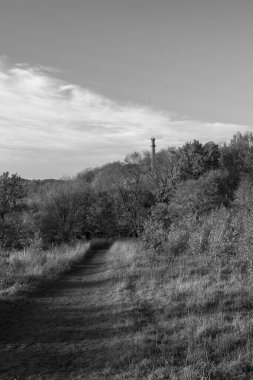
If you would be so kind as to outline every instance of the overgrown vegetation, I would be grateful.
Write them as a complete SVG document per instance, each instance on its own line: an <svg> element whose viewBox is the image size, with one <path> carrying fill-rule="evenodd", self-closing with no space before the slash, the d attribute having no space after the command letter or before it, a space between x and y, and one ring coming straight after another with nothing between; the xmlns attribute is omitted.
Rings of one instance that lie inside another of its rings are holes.
<svg viewBox="0 0 253 380"><path fill-rule="evenodd" d="M238 134L227 144L220 146L212 142L202 144L197 141L186 143L183 147L164 149L157 153L155 173L151 174L150 167L150 154L147 152L128 155L124 162L114 162L99 168L85 170L72 179L33 181L24 180L15 174L3 173L0 177L0 243L2 248L20 249L29 246L34 238L42 238L45 248L52 244L58 244L97 237L141 236L148 220L162 223L166 229L189 215L194 215L197 219L215 209L223 206L228 209L232 208L236 190L242 181L246 181L252 178L252 133Z"/></svg>
<svg viewBox="0 0 253 380"><path fill-rule="evenodd" d="M132 241L117 242L111 247L112 259L111 270L115 285L122 297L122 307L131 306L125 316L124 322L128 327L128 333L121 348L121 357L127 358L127 362L112 359L110 367L110 378L135 379L141 380L148 379L172 379L179 380L212 379L251 379L253 374L252 349L252 333L253 329L252 318L253 309L252 290L252 260L249 251L240 258L240 253L244 250L250 227L246 218L243 225L244 231L236 248L228 237L231 230L225 226L232 226L239 220L233 219L228 221L225 208L210 215L202 230L181 240L183 230L177 230L170 233L166 249L155 255L143 249L142 244ZM238 254L232 250L239 248ZM205 233L207 225L209 234Z"/></svg>
<svg viewBox="0 0 253 380"><path fill-rule="evenodd" d="M168 181L161 180L155 204L152 208L150 216L144 223L141 246L131 254L131 261L125 247L116 247L121 259L115 260L117 279L131 283L132 298L138 318L138 349L133 352L134 369L133 378L144 379L148 377L154 379L248 379L253 377L252 346L252 319L253 247L252 232L253 218L252 143L252 134L237 134L229 144L219 148L219 166L204 168L198 143L187 144L183 149L196 151L196 161L175 159L175 155L179 155L180 149L173 153L174 173ZM162 167L157 167L158 176Z"/></svg>
<svg viewBox="0 0 253 380"><path fill-rule="evenodd" d="M253 254L253 133L238 133L228 144L220 145L210 142L203 144L197 141L187 143L182 147L164 149L157 153L155 172L150 174L150 153L134 153L126 157L125 162L116 162L81 172L75 178L43 183L25 181L16 175L3 174L0 178L0 201L1 289L16 289L32 280L32 276L48 276L63 270L88 247L80 245L71 251L69 245L95 238L140 237L138 241L134 239L114 244L111 249L112 258L111 269L114 280L128 292L132 303L131 320L138 332L134 346L127 354L131 367L124 378L153 379L245 379L253 377L252 348L252 312Z"/></svg>
<svg viewBox="0 0 253 380"><path fill-rule="evenodd" d="M73 178L56 181L31 181L23 180L16 174L3 173L0 177L0 243L2 250L26 250L35 245L38 239L43 250L65 243L71 243L98 237L142 236L146 248L151 252L164 252L169 248L175 254L179 253L187 246L190 235L190 246L197 248L197 238L200 242L199 253L204 250L215 251L214 244L218 245L221 251L221 241L233 239L233 245L228 250L242 256L242 245L250 244L249 231L252 211L253 145L253 133L238 134L233 137L230 143L220 146L212 142L202 144L197 141L186 143L183 147L164 149L157 153L155 173L150 173L150 153L134 153L126 157L125 162L115 162L102 167L83 171ZM215 233L212 229L212 220L217 220L220 225ZM178 247L176 239L181 243Z"/></svg>

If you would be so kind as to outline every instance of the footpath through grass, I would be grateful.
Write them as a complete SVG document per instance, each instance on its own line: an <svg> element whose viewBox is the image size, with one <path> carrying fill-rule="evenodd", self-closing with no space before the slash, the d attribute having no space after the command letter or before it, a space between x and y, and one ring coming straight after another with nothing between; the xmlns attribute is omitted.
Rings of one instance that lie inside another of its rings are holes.
<svg viewBox="0 0 253 380"><path fill-rule="evenodd" d="M117 241L110 248L89 250L92 254L66 274L58 278L51 287L23 299L1 303L0 326L0 379L44 379L57 380L61 379L110 380L152 380L249 379L253 378L253 295L253 283L251 274L241 277L237 274L216 271L215 266L211 266L207 255L190 254L186 252L173 256L165 253L159 256L144 250L137 240Z"/></svg>
<svg viewBox="0 0 253 380"><path fill-rule="evenodd" d="M131 301L131 310L125 316L125 324L131 326L131 330L135 332L125 354L126 362L122 361L122 371L118 379L147 379L151 380L168 379L188 380L205 379L253 379L253 282L251 276L241 277L225 274L221 276L209 264L207 257L185 253L173 258L164 255L160 258L150 257L136 241L116 242L111 248L111 272L119 290L125 294Z"/></svg>

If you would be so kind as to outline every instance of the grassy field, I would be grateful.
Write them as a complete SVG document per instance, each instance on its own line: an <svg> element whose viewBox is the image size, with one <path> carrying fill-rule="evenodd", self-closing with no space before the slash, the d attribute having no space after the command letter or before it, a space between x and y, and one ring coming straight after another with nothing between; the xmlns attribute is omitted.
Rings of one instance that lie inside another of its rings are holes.
<svg viewBox="0 0 253 380"><path fill-rule="evenodd" d="M0 251L0 295L14 295L21 291L25 292L29 291L42 281L54 278L56 277L70 268L72 264L77 263L82 260L90 247L90 243L79 243L72 246L66 244L46 251L42 250L39 246L32 246L26 250L20 251Z"/></svg>
<svg viewBox="0 0 253 380"><path fill-rule="evenodd" d="M114 243L111 248L111 273L118 289L126 289L131 300L131 310L126 317L125 324L131 325L135 333L132 337L132 345L128 345L125 354L129 365L123 365L119 379L147 379L151 380L166 379L253 379L253 359L252 355L253 345L253 283L251 274L243 277L233 273L220 275L218 267L211 265L208 256L186 252L173 258L165 254L159 257L155 257L145 252L137 241L123 241Z"/></svg>
<svg viewBox="0 0 253 380"><path fill-rule="evenodd" d="M119 241L107 246L108 252L100 258L101 262L88 264L85 272L88 277L72 274L75 287L70 290L71 282L68 278L60 294L75 311L69 322L70 326L76 318L81 321L79 328L78 345L74 346L74 335L71 350L75 349L76 371L81 377L69 377L82 379L82 364L85 360L86 378L91 380L104 379L127 380L151 380L170 379L174 380L221 379L253 379L253 280L252 272L248 271L243 274L236 267L228 272L225 267L221 272L220 267L216 262L210 262L210 252L200 254L198 249L186 250L173 254L169 251L158 254L144 249L140 241L132 239ZM47 252L30 250L25 252L9 253L1 256L1 294L10 294L29 289L41 279L56 277L60 273L65 271L75 262L80 261L89 250L89 244L82 244L74 247L64 246ZM56 307L57 297L50 298L50 291L46 302L52 302L52 315L48 320L59 319L57 326L66 334L60 320L68 311L62 312L63 303ZM83 341L85 353L83 359L78 352ZM75 293L77 298L75 308L71 306ZM30 322L36 323L36 318ZM50 341L53 339L50 332Z"/></svg>

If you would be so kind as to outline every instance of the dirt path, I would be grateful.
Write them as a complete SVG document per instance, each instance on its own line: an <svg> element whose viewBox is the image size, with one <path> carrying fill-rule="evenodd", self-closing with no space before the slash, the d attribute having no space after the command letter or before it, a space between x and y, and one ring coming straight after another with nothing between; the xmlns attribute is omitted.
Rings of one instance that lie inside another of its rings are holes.
<svg viewBox="0 0 253 380"><path fill-rule="evenodd" d="M0 301L0 379L95 379L114 378L111 373L117 371L117 364L121 369L123 364L126 360L127 350L123 350L122 345L126 346L128 340L132 334L127 323L128 305L123 305L119 290L116 285L112 283L108 266L108 250L102 249L93 252L93 254L81 264L77 265L73 270L59 279L48 288L39 291L31 296L13 301Z"/></svg>

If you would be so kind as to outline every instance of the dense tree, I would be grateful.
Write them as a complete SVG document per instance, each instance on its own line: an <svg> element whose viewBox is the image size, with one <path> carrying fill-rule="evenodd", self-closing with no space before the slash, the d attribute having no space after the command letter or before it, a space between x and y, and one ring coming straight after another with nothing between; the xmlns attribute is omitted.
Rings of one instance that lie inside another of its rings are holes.
<svg viewBox="0 0 253 380"><path fill-rule="evenodd" d="M158 152L156 161L157 163L155 172L153 176L155 184L155 191L157 202L162 202L169 203L175 191L177 183L183 180L193 179L197 179L205 173L211 170L217 170L220 166L220 150L218 145L212 142L209 142L203 145L199 141L195 140L192 142L188 142L181 148L170 148L162 150Z"/></svg>
<svg viewBox="0 0 253 380"><path fill-rule="evenodd" d="M214 209L223 205L227 206L232 198L233 192L230 185L230 179L227 173L219 170L211 171L198 179L191 179L179 182L174 195L170 203L169 212L171 219L174 219L178 217L183 217L188 214L195 214L197 217L202 214L209 212Z"/></svg>
<svg viewBox="0 0 253 380"><path fill-rule="evenodd" d="M236 187L240 180L241 176L247 175L253 178L253 132L247 132L243 134L239 132L235 135L234 135L229 144L224 144L221 151L221 163L224 168L230 173L231 178L233 178L234 183L234 187Z"/></svg>
<svg viewBox="0 0 253 380"><path fill-rule="evenodd" d="M119 205L117 201L113 195L108 192L104 191L93 193L93 197L91 202L87 219L87 226L90 237L111 237L124 235L126 228L126 224L124 220L122 210L119 209Z"/></svg>
<svg viewBox="0 0 253 380"><path fill-rule="evenodd" d="M180 173L180 180L193 179L197 179L206 172L212 170L218 169L219 167L220 151L218 145L212 142L209 142L203 145L199 141L195 140L193 142L189 142L185 144L182 148L179 148L179 158L178 162Z"/></svg>
<svg viewBox="0 0 253 380"><path fill-rule="evenodd" d="M179 158L178 163L180 170L180 179L184 180L194 178L192 179L196 179L205 172L205 168L204 149L202 144L199 141L195 140L190 143L186 143L183 147L179 149Z"/></svg>
<svg viewBox="0 0 253 380"><path fill-rule="evenodd" d="M24 203L23 198L24 194L23 187L23 180L16 174L10 175L7 171L0 176L0 246L6 248L20 248L25 245L33 234L29 224L30 222L26 217L24 211Z"/></svg>
<svg viewBox="0 0 253 380"><path fill-rule="evenodd" d="M229 206L235 191L242 178L253 178L253 133L242 134L237 133L229 143L221 147L211 141L203 144L196 140L188 142L179 148L171 147L157 151L155 169L151 174L150 165L150 152L139 153L135 152L127 156L123 162L114 162L97 168L85 170L72 179L33 181L23 180L15 174L3 173L0 177L0 245L19 247L25 245L34 234L39 233L45 244L62 242L85 237L139 235L143 228L145 220L149 219L166 230L171 228L174 220L182 220L189 214L200 215L222 205ZM236 194L237 204L243 204L245 209L251 208L251 183L242 182Z"/></svg>
<svg viewBox="0 0 253 380"><path fill-rule="evenodd" d="M94 180L99 171L99 168L94 168L96 169L86 169L81 172L77 174L76 179L81 182L88 183L86 184L91 184Z"/></svg>
<svg viewBox="0 0 253 380"><path fill-rule="evenodd" d="M65 183L55 186L40 199L40 211L38 215L38 222L40 226L41 235L46 243L50 243L54 242L58 243L63 242L68 242L74 239L84 237L86 230L85 231L87 217L90 203L91 203L90 194L82 184L77 181L66 181Z"/></svg>
<svg viewBox="0 0 253 380"><path fill-rule="evenodd" d="M211 170L215 170L220 168L220 164L221 152L219 145L211 141L204 144L203 149L204 158L205 166L205 172Z"/></svg>
<svg viewBox="0 0 253 380"><path fill-rule="evenodd" d="M118 220L117 225L118 233L123 233L133 235L138 235L142 227L143 220L145 218L150 207L154 202L154 198L150 184L149 178L147 172L147 164L144 157L138 153L134 152L133 154L126 156L125 162L117 162L103 166L98 172L92 184L92 187L97 195L102 191L109 193L112 198L112 203L117 215Z"/></svg>

